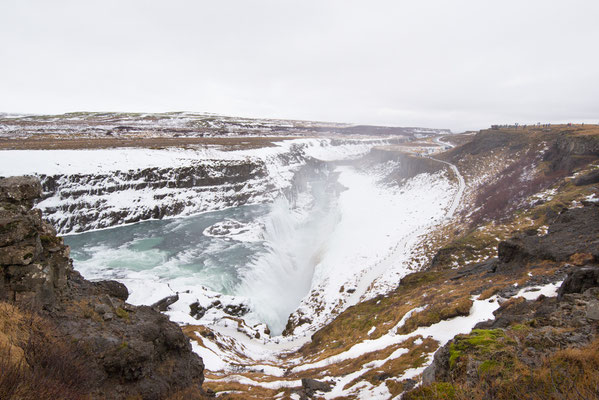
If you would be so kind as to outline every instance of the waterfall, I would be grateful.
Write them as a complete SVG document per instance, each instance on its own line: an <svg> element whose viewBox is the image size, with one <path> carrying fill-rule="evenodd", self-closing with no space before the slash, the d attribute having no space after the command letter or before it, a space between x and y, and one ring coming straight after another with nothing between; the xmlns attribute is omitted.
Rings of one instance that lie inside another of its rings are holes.
<svg viewBox="0 0 599 400"><path fill-rule="evenodd" d="M326 248L328 238L340 218L335 207L331 207L330 193L325 190L315 192L315 200L310 210L296 210L285 196L280 196L272 205L272 209L266 219L264 236L267 250L261 254L241 273L243 279L236 294L248 297L257 321L267 322L273 334L280 334L284 328L290 313L296 309L302 298L308 294L312 285L314 270Z"/></svg>

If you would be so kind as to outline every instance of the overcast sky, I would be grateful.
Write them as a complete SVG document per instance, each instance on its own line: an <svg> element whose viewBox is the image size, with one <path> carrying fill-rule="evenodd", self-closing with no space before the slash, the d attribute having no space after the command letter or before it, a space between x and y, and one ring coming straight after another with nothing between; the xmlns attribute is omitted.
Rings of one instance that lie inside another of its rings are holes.
<svg viewBox="0 0 599 400"><path fill-rule="evenodd" d="M57 1L0 0L0 112L53 113L72 111L193 111L255 117L271 117L408 126L447 127L457 131L482 128L494 123L553 121L599 122L599 0L438 1L267 0L147 0Z"/></svg>

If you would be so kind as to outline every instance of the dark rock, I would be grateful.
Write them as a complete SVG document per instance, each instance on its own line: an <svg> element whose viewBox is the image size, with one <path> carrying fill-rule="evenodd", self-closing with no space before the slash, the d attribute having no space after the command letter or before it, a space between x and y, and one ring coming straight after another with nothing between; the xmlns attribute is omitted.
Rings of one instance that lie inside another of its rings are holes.
<svg viewBox="0 0 599 400"><path fill-rule="evenodd" d="M562 299L565 294L572 293L582 293L590 288L599 286L599 267L582 267L569 272L566 278L562 284L558 292L558 299Z"/></svg>
<svg viewBox="0 0 599 400"><path fill-rule="evenodd" d="M234 316L240 317L246 314L250 311L248 306L244 304L239 304L237 305L228 305L224 307L223 311L227 314Z"/></svg>
<svg viewBox="0 0 599 400"><path fill-rule="evenodd" d="M13 203L23 204L31 206L34 199L41 197L42 189L39 179L29 176L23 176L19 177L11 177L0 179L0 199Z"/></svg>
<svg viewBox="0 0 599 400"><path fill-rule="evenodd" d="M599 260L599 206L593 205L588 205L581 208L565 209L559 214L549 226L548 233L543 236L520 234L508 240L500 242L498 246L498 258L500 262L497 271L510 273L515 268L522 268L531 262L548 260L561 262L570 260L573 256L585 257L585 262L592 260Z"/></svg>
<svg viewBox="0 0 599 400"><path fill-rule="evenodd" d="M436 352L434 356L433 361L424 371L422 377L423 385L427 385L432 383L436 381L446 381L450 379L449 372L449 362L450 354L448 345L442 347Z"/></svg>
<svg viewBox="0 0 599 400"><path fill-rule="evenodd" d="M0 179L0 273L0 299L9 301L35 312L55 327L54 336L70 346L76 342L90 379L85 384L91 399L104 399L113 400L127 398L162 399L179 390L200 385L203 381L203 362L192 350L188 339L177 325L151 307L137 307L124 302L128 296L127 287L115 281L89 282L73 269L68 249L52 227L41 220L40 211L31 209L31 203L40 193L39 184L29 178Z"/></svg>
<svg viewBox="0 0 599 400"><path fill-rule="evenodd" d="M119 282L112 280L105 280L101 281L97 281L92 284L100 290L100 291L104 292L110 296L114 297L123 301L126 301L129 295L127 287L123 284Z"/></svg>
<svg viewBox="0 0 599 400"><path fill-rule="evenodd" d="M510 240L503 241L498 244L498 258L501 262L506 263L524 263L535 258L535 256L530 252L530 248L528 247L519 240L521 238L508 239Z"/></svg>
<svg viewBox="0 0 599 400"><path fill-rule="evenodd" d="M599 183L599 169L596 169L589 172L574 179L574 184L577 186L582 186L592 184Z"/></svg>
<svg viewBox="0 0 599 400"><path fill-rule="evenodd" d="M589 319L595 320L599 320L599 301L594 300L596 301L592 301L587 304L586 317Z"/></svg>
<svg viewBox="0 0 599 400"><path fill-rule="evenodd" d="M207 310L206 308L201 306L199 302L195 302L191 304L190 305L190 315L195 318L197 319L201 319L205 314Z"/></svg>
<svg viewBox="0 0 599 400"><path fill-rule="evenodd" d="M102 304L98 304L94 307L94 311L99 314L102 315L106 314L111 312L112 310L108 305Z"/></svg>
<svg viewBox="0 0 599 400"><path fill-rule="evenodd" d="M418 382L416 380L412 379L407 379L403 381L403 390L406 391L412 390L416 386Z"/></svg>
<svg viewBox="0 0 599 400"><path fill-rule="evenodd" d="M171 296L166 297L151 305L152 308L157 310L163 312L167 311L169 306L173 304L179 300L179 296L180 295L176 294Z"/></svg>
<svg viewBox="0 0 599 400"><path fill-rule="evenodd" d="M450 279L452 280L458 280L464 277L472 275L476 275L482 273L492 273L496 272L498 260L496 258L492 258L485 261L486 262L479 263L471 267L464 267L457 271L455 276Z"/></svg>
<svg viewBox="0 0 599 400"><path fill-rule="evenodd" d="M308 378L302 378L301 380L303 389L308 397L312 397L317 391L325 392L329 392L332 388L331 384L327 382L318 381L314 379Z"/></svg>

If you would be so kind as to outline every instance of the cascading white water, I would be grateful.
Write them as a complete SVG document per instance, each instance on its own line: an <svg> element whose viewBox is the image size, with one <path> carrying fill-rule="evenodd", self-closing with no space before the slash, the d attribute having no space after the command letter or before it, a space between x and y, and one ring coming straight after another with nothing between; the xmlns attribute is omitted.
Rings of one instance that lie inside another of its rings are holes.
<svg viewBox="0 0 599 400"><path fill-rule="evenodd" d="M317 199L309 211L294 209L288 200L282 196L273 203L271 212L266 219L264 237L268 249L253 261L242 273L242 281L236 293L249 298L255 319L268 324L273 334L278 335L283 331L289 316L297 307L302 299L310 291L315 266L319 263L320 257L326 250L328 237L338 223L339 215L336 207L330 207L335 198L328 198L326 195Z"/></svg>

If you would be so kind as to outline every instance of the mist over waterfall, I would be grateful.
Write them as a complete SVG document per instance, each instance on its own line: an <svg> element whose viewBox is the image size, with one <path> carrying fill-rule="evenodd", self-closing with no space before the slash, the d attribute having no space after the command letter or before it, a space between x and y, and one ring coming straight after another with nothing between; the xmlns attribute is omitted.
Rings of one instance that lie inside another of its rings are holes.
<svg viewBox="0 0 599 400"><path fill-rule="evenodd" d="M249 298L253 315L257 321L266 322L274 335L278 335L283 331L289 316L297 307L310 290L315 268L326 251L328 240L340 218L339 210L332 205L337 201L335 197L318 185L314 185L312 193L316 194L310 207L296 207L284 196L279 197L272 205L271 211L265 221L264 238L267 250L256 257L254 261L241 272L242 280L236 294Z"/></svg>

